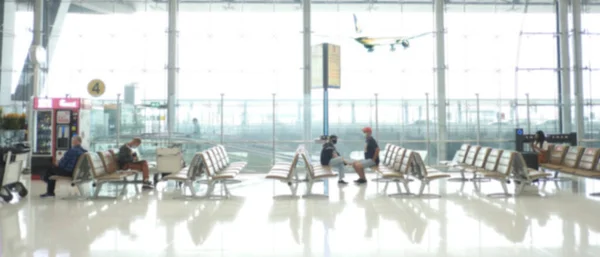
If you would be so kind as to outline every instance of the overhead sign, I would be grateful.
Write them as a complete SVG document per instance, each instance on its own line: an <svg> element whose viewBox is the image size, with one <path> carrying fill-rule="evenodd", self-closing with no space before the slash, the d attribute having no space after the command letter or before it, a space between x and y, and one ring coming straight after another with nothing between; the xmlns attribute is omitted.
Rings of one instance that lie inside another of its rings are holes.
<svg viewBox="0 0 600 257"><path fill-rule="evenodd" d="M34 98L34 109L53 109L53 99L51 98Z"/></svg>
<svg viewBox="0 0 600 257"><path fill-rule="evenodd" d="M340 83L341 77L341 72L340 63L341 59L340 46L331 44L327 44L327 75L328 81L327 79L328 88L334 88L339 89L341 85Z"/></svg>
<svg viewBox="0 0 600 257"><path fill-rule="evenodd" d="M96 79L94 79L88 83L88 85L87 89L89 94L93 97L97 97L102 96L105 92L105 84L102 80Z"/></svg>
<svg viewBox="0 0 600 257"><path fill-rule="evenodd" d="M156 107L154 108L160 107L160 102L151 102L150 105L152 107Z"/></svg>
<svg viewBox="0 0 600 257"><path fill-rule="evenodd" d="M323 57L324 55L323 44L319 44L312 47L311 69L312 85L312 89L321 89L325 87L323 87L324 75L323 71L324 71Z"/></svg>
<svg viewBox="0 0 600 257"><path fill-rule="evenodd" d="M330 88L339 89L341 86L341 50L340 46L327 43L312 46L312 52L311 56L312 60L311 64L312 88L315 89L321 89Z"/></svg>
<svg viewBox="0 0 600 257"><path fill-rule="evenodd" d="M77 98L34 98L34 109L38 110L41 109L80 109L81 105L81 100L83 99Z"/></svg>

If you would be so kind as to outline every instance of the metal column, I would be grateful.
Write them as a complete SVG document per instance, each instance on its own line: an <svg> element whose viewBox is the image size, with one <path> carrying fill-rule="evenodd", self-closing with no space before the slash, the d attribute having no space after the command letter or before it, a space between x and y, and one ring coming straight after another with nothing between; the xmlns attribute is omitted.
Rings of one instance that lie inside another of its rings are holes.
<svg viewBox="0 0 600 257"><path fill-rule="evenodd" d="M37 127L35 113L33 109L33 99L39 95L40 84L42 73L39 58L38 56L33 62L34 66L32 85L32 93L29 97L29 101L27 113L28 121L28 141L30 145L30 152L28 160L28 167L31 171L32 163L31 159L34 149L34 142L35 128ZM36 50L42 46L42 34L43 24L44 4L44 0L35 0L34 13L33 43L30 50L30 59Z"/></svg>
<svg viewBox="0 0 600 257"><path fill-rule="evenodd" d="M311 0L303 0L303 70L303 83L304 109L303 113L304 123L304 132L303 137L305 144L309 144L311 140L311 88L311 77L311 56L312 52L311 45ZM307 149L308 147L310 146L306 145Z"/></svg>
<svg viewBox="0 0 600 257"><path fill-rule="evenodd" d="M378 117L379 111L378 107L379 105L378 98L378 94L376 93L374 94L375 98L375 138L379 138L379 122Z"/></svg>
<svg viewBox="0 0 600 257"><path fill-rule="evenodd" d="M177 24L178 20L178 14L179 0L169 0L168 3L168 62L167 66L168 72L168 88L167 111L167 118L169 141L171 140L172 134L175 130L176 112L177 91L178 75L178 28Z"/></svg>
<svg viewBox="0 0 600 257"><path fill-rule="evenodd" d="M120 147L121 126L122 109L122 105L121 100L120 98L121 94L117 94L117 101L116 120L115 126L116 134L116 143L115 147L118 148Z"/></svg>
<svg viewBox="0 0 600 257"><path fill-rule="evenodd" d="M30 56L38 47L42 47L43 26L44 16L44 0L35 0L34 11L33 38L33 42L32 46L30 50ZM32 93L31 97L37 97L39 94L42 73L39 61L34 61L34 69L32 85ZM32 133L27 135L33 135Z"/></svg>
<svg viewBox="0 0 600 257"><path fill-rule="evenodd" d="M425 136L426 140L426 150L428 154L429 155L430 155L429 150L430 152L430 137L430 128L429 103L429 93L425 93L426 99L426 112L425 116L426 122L426 132Z"/></svg>
<svg viewBox="0 0 600 257"><path fill-rule="evenodd" d="M535 133L531 130L531 123L530 106L531 108L530 102L530 98L529 93L526 93L526 109L527 127L527 134L531 134Z"/></svg>
<svg viewBox="0 0 600 257"><path fill-rule="evenodd" d="M477 129L476 141L479 146L481 142L481 132L480 113L480 101L479 94L477 93L475 94L476 98L476 112L477 122L477 126L476 131Z"/></svg>
<svg viewBox="0 0 600 257"><path fill-rule="evenodd" d="M437 75L437 110L438 126L437 131L438 135L437 152L438 159L443 160L446 158L446 121L447 117L446 112L446 102L445 59L445 39L444 16L444 0L435 0L436 39L436 57L437 63L436 67Z"/></svg>
<svg viewBox="0 0 600 257"><path fill-rule="evenodd" d="M559 35L560 41L559 45L560 61L560 67L559 72L561 79L561 95L562 105L560 106L562 115L561 120L563 133L570 133L572 130L571 126L572 122L571 113L571 97L570 74L569 40L568 17L569 0L558 0L559 22Z"/></svg>
<svg viewBox="0 0 600 257"><path fill-rule="evenodd" d="M221 93L220 108L220 144L223 145L224 143L224 93Z"/></svg>
<svg viewBox="0 0 600 257"><path fill-rule="evenodd" d="M273 114L272 121L272 165L275 165L276 161L276 95L274 92L272 95L272 116Z"/></svg>
<svg viewBox="0 0 600 257"><path fill-rule="evenodd" d="M582 56L581 21L581 0L572 0L572 8L573 30L574 31L573 38L573 58L574 62L573 69L574 67L575 99L577 129L578 143L584 138L584 121L583 104L584 106L583 91Z"/></svg>

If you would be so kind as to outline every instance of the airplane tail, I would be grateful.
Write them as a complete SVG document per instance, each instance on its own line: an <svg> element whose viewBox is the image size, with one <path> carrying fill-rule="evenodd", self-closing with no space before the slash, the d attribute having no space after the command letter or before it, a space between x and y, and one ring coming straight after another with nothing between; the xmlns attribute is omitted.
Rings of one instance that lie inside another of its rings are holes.
<svg viewBox="0 0 600 257"><path fill-rule="evenodd" d="M358 19L356 15L357 14L353 14L354 22L355 32L358 33L362 33L362 30L358 22Z"/></svg>

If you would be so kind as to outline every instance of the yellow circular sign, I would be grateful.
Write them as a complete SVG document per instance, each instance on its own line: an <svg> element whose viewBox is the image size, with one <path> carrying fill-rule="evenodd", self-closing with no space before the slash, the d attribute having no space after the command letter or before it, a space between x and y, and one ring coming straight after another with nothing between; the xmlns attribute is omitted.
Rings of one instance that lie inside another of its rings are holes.
<svg viewBox="0 0 600 257"><path fill-rule="evenodd" d="M97 97L102 96L105 92L105 85L103 81L98 79L94 79L88 83L88 85L87 89L89 94L93 97Z"/></svg>

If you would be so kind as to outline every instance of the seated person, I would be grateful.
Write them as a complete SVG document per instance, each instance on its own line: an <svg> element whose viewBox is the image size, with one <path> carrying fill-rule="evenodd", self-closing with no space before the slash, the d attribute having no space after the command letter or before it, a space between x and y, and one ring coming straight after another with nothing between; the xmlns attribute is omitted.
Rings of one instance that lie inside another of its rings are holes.
<svg viewBox="0 0 600 257"><path fill-rule="evenodd" d="M348 164L341 156L335 147L336 142L337 144L338 137L335 135L331 135L328 142L324 144L321 153L320 159L321 165L325 165L330 166L338 170L339 177L338 184L344 185L348 183L343 180L345 175L344 166Z"/></svg>
<svg viewBox="0 0 600 257"><path fill-rule="evenodd" d="M380 149L379 148L376 140L372 136L372 130L370 127L366 127L361 130L364 134L366 139L366 143L364 151L364 160L358 161L353 163L353 166L356 172L359 176L359 180L353 181L358 184L363 184L367 182L365 175L364 169L379 165L379 153Z"/></svg>
<svg viewBox="0 0 600 257"><path fill-rule="evenodd" d="M130 142L125 144L119 148L118 159L118 164L121 169L129 169L133 170L142 171L143 175L143 189L153 189L151 182L149 180L149 167L147 161L139 161L137 155L133 150L141 145L141 139L136 137Z"/></svg>
<svg viewBox="0 0 600 257"><path fill-rule="evenodd" d="M58 166L53 166L49 168L43 177L43 179L47 184L47 192L41 195L42 198L55 196L55 190L56 180L50 180L50 176L72 176L78 160L81 155L87 152L87 150L83 149L81 145L82 139L78 136L74 136L71 143L72 147L64 154L63 158L59 161Z"/></svg>
<svg viewBox="0 0 600 257"><path fill-rule="evenodd" d="M544 132L540 130L541 131L537 131L534 138L534 142L531 143L531 148L532 148L534 152L538 153L538 163L546 163L547 161L548 144L546 140L545 134Z"/></svg>

